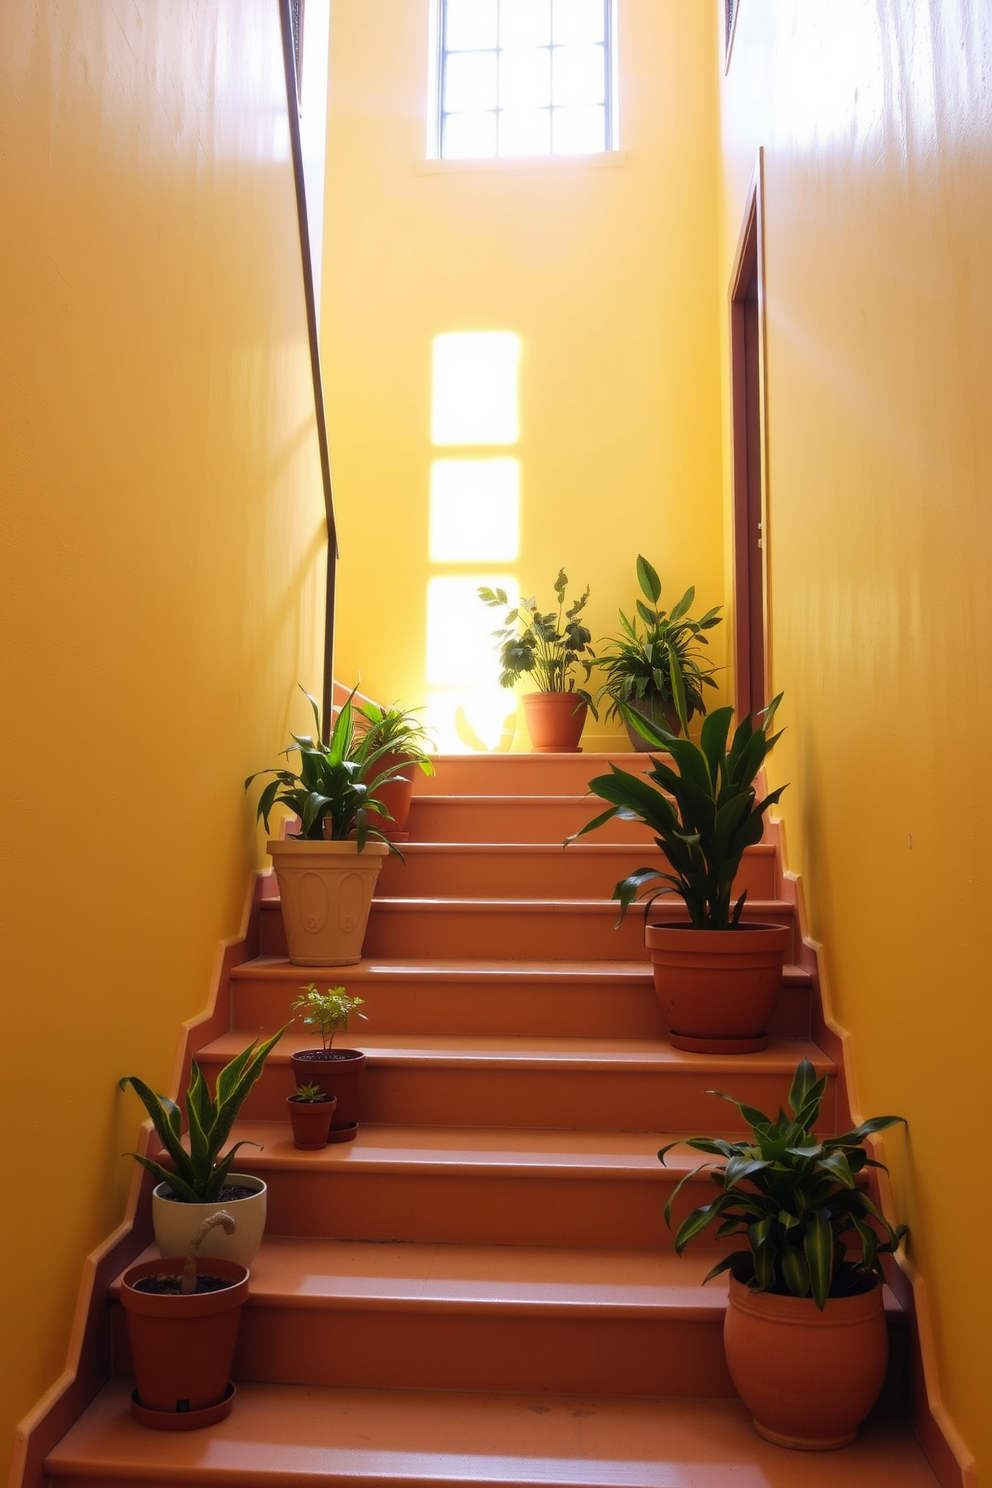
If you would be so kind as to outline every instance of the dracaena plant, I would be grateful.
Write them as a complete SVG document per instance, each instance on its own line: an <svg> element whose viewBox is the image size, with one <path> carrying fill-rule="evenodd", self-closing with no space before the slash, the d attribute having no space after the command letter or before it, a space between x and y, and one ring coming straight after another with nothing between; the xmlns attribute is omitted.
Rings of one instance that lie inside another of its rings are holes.
<svg viewBox="0 0 992 1488"><path fill-rule="evenodd" d="M430 754L436 751L436 746L416 716L420 709L404 709L398 702L385 708L375 703L367 703L356 708L356 735L366 755L373 755L376 761L388 753L402 755L407 763L412 762L428 776L435 774Z"/></svg>
<svg viewBox="0 0 992 1488"><path fill-rule="evenodd" d="M303 1012L302 1020L305 1027L315 1030L320 1036L324 1052L328 1052L332 1047L334 1034L340 1029L347 1031L349 1018L353 1012L365 1021L365 1015L356 1011L364 1004L364 999L348 995L344 986L328 987L326 993L320 993L315 984L311 983L304 987L292 1005L292 1010Z"/></svg>
<svg viewBox="0 0 992 1488"><path fill-rule="evenodd" d="M721 623L718 604L696 620L688 614L695 598L695 588L690 586L669 612L659 606L662 585L655 568L641 555L637 557L636 574L643 598L636 601L636 612L629 618L620 610L619 617L622 634L608 639L597 663L605 678L597 697L597 703L608 697L607 718L620 716L621 705L646 706L674 703L671 675L673 661L681 675L687 719L697 713L706 714L703 687L715 688L714 667L704 659L700 647L709 644L705 632Z"/></svg>
<svg viewBox="0 0 992 1488"><path fill-rule="evenodd" d="M578 618L588 601L590 592L589 587L566 609L567 576L562 568L553 586L558 601L557 609L542 614L534 598L522 599L508 610L502 627L493 633L497 641L501 668L499 682L501 687L510 688L524 675L531 676L538 692L575 693L576 699L586 703L598 719L598 714L591 694L583 687L576 687L574 674L581 669L587 682L595 661L590 631ZM501 608L509 604L507 592L500 588L479 587L479 597L487 606Z"/></svg>
<svg viewBox="0 0 992 1488"><path fill-rule="evenodd" d="M376 790L407 768L402 762L383 767L382 762L393 746L380 740L373 729L357 730L353 700L357 687L339 711L327 743L322 741L320 713L316 700L301 687L313 710L315 729L314 735L291 735L293 743L284 751L285 755L299 754L299 767L258 771L245 780L246 792L258 776L271 774L274 778L262 789L256 813L269 831L269 816L275 804L287 805L300 819L300 839L319 840L327 836L336 841L355 839L360 852L369 838L387 843L391 851L402 858L402 854L377 827L368 825L367 812L373 811L391 821L389 810L375 797Z"/></svg>
<svg viewBox="0 0 992 1488"><path fill-rule="evenodd" d="M814 1131L827 1083L804 1058L796 1069L788 1099L791 1116L780 1109L776 1119L719 1091L707 1092L735 1105L749 1127L749 1138L737 1142L708 1137L691 1138L684 1144L724 1161L711 1175L719 1190L717 1198L691 1212L678 1228L674 1242L677 1253L712 1223L717 1223L717 1238L746 1237L748 1249L734 1249L709 1271L705 1282L726 1270L752 1290L812 1298L822 1311L828 1298L856 1294L884 1280L880 1256L894 1252L907 1231L904 1225L893 1227L873 1202L863 1183L867 1168L885 1168L865 1152L865 1139L905 1119L893 1116L876 1117L837 1137L817 1137ZM705 1162L681 1179L665 1207L665 1219L671 1228L672 1207L684 1183L716 1165ZM658 1153L661 1163L679 1142L672 1142ZM855 1252L849 1256L847 1241L854 1242Z"/></svg>
<svg viewBox="0 0 992 1488"><path fill-rule="evenodd" d="M238 1141L224 1155L220 1155L247 1095L261 1074L266 1057L288 1027L288 1023L260 1045L256 1039L219 1072L213 1097L195 1058L191 1063L191 1076L185 1099L189 1151L182 1141L183 1113L176 1101L157 1094L137 1076L122 1077L118 1086L123 1090L129 1083L144 1105L162 1145L174 1165L174 1172L157 1161L135 1153L130 1154L160 1182L167 1182L178 1199L185 1202L213 1202L225 1185L237 1151L244 1145L259 1146L255 1142Z"/></svg>
<svg viewBox="0 0 992 1488"><path fill-rule="evenodd" d="M611 774L592 779L588 789L612 805L573 836L580 837L614 818L643 822L652 830L667 867L640 867L618 883L612 896L621 903L621 920L632 902L672 893L682 898L694 929L729 930L739 923L746 899L746 890L732 903L732 888L745 849L761 840L765 812L780 799L784 785L759 800L754 783L766 757L780 736L770 732L781 694L755 720L749 715L740 722L728 747L733 709L720 708L704 719L698 744L689 739L684 691L674 662L669 675L685 737L678 737L634 709L621 708L652 743L669 754L673 764L651 755L651 768L639 776L611 765Z"/></svg>

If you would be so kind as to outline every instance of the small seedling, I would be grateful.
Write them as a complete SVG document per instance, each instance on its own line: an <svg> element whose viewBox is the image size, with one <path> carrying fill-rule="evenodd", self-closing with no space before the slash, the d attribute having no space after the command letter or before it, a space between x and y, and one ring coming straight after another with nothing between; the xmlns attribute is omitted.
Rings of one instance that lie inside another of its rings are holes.
<svg viewBox="0 0 992 1488"><path fill-rule="evenodd" d="M364 999L349 996L343 986L329 987L325 993L320 993L315 984L311 983L301 989L301 993L292 1005L294 1011L302 1011L304 1026L319 1032L325 1054L331 1049L335 1033L340 1029L347 1031L349 1016L364 1004ZM357 1013L360 1018L365 1019L365 1014Z"/></svg>
<svg viewBox="0 0 992 1488"><path fill-rule="evenodd" d="M310 1083L297 1085L294 1094L293 1099L301 1103L315 1103L322 1102L330 1098L318 1083Z"/></svg>

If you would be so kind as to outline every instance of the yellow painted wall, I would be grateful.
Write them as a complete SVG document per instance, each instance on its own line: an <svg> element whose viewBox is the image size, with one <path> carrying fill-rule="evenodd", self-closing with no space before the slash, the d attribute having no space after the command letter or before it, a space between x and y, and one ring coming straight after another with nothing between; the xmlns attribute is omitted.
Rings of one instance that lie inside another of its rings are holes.
<svg viewBox="0 0 992 1488"><path fill-rule="evenodd" d="M617 607L633 608L637 552L656 562L670 604L693 582L703 608L723 598L718 340L715 19L711 6L660 0L619 0L620 140L624 164L443 164L426 173L429 0L335 0L333 8L322 346L342 555L336 673L381 696L419 703L425 694L425 597L428 559L431 392L431 347L439 332L509 330L522 337L519 446L521 472L520 586L550 608L553 579L563 564L574 586L592 585L591 628L596 638L615 630ZM449 572L475 574L480 565L453 565ZM710 649L722 661L720 631Z"/></svg>
<svg viewBox="0 0 992 1488"><path fill-rule="evenodd" d="M992 807L985 784L992 712L988 682L992 665L992 428L989 393L992 382L992 11L973 0L850 0L814 6L803 0L742 0L732 62L723 92L724 214L720 283L726 285L757 146L765 147L772 638L774 687L785 689L787 734L773 759L775 780L792 780L783 802L793 866L804 874L813 935L824 943L837 1016L852 1033L858 1100L864 1112L897 1111L910 1118L908 1145L892 1140L898 1206L912 1228L911 1252L933 1297L941 1381L947 1406L978 1460L980 1483L992 1482L992 1421L987 1407L992 1316L986 1254L992 1211L980 1156L988 1121L991 969L989 955Z"/></svg>
<svg viewBox="0 0 992 1488"><path fill-rule="evenodd" d="M135 1071L162 1089L170 1080L180 1022L204 1008L218 940L235 932L257 847L241 783L284 745L296 678L317 681L325 542L276 0L142 0L20 0L0 7L0 551L3 1000L4 1342L0 1359L0 1473L4 1473L14 1425L61 1372L84 1256L120 1222L141 1109L116 1091L117 1077Z"/></svg>

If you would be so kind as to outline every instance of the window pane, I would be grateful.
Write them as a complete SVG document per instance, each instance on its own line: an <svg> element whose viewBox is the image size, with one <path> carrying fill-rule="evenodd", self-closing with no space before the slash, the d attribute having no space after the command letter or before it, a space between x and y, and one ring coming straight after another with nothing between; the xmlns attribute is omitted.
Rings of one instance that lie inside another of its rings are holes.
<svg viewBox="0 0 992 1488"><path fill-rule="evenodd" d="M605 39L605 9L604 0L553 0L553 42L564 45L602 43Z"/></svg>
<svg viewBox="0 0 992 1488"><path fill-rule="evenodd" d="M443 126L442 157L449 159L493 158L496 153L496 113L450 114L445 116Z"/></svg>
<svg viewBox="0 0 992 1488"><path fill-rule="evenodd" d="M497 0L446 0L444 36L444 42L446 50L471 50L495 48L498 38L497 28L498 8Z"/></svg>
<svg viewBox="0 0 992 1488"><path fill-rule="evenodd" d="M605 74L604 49L599 46L568 46L553 48L553 100L555 105L574 106L601 103L605 98Z"/></svg>
<svg viewBox="0 0 992 1488"><path fill-rule="evenodd" d="M505 48L549 45L551 40L551 0L501 0L500 11L500 46Z"/></svg>
<svg viewBox="0 0 992 1488"><path fill-rule="evenodd" d="M499 114L499 156L504 157L513 157L549 154L551 150L551 110L546 108L534 110L508 110Z"/></svg>
<svg viewBox="0 0 992 1488"><path fill-rule="evenodd" d="M570 107L553 110L553 153L557 155L564 154L585 154L605 151L605 109L601 106L588 107Z"/></svg>
<svg viewBox="0 0 992 1488"><path fill-rule="evenodd" d="M480 112L495 108L497 103L497 60L495 52L468 52L453 55L447 58L445 70L444 107L445 112Z"/></svg>
<svg viewBox="0 0 992 1488"><path fill-rule="evenodd" d="M551 104L551 48L536 48L527 50L517 49L501 52L499 59L499 105L501 109L532 109ZM590 96L581 101L589 102L594 101Z"/></svg>
<svg viewBox="0 0 992 1488"><path fill-rule="evenodd" d="M430 503L430 558L432 562L507 562L516 560L519 552L519 461L511 458L465 460L438 460L432 464Z"/></svg>

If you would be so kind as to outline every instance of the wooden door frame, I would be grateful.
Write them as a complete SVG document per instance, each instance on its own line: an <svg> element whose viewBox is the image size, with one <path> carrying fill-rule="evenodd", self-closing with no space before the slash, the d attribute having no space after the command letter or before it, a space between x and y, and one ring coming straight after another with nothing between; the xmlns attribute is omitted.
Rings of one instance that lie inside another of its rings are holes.
<svg viewBox="0 0 992 1488"><path fill-rule="evenodd" d="M733 516L735 706L739 717L758 710L768 703L770 622L768 589L769 541L767 478L763 150L759 150L748 193L729 288Z"/></svg>

